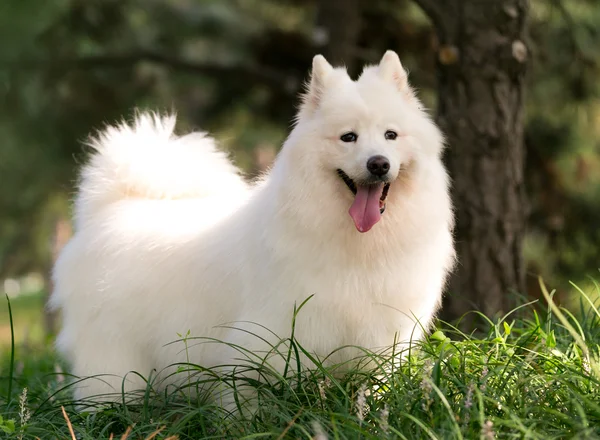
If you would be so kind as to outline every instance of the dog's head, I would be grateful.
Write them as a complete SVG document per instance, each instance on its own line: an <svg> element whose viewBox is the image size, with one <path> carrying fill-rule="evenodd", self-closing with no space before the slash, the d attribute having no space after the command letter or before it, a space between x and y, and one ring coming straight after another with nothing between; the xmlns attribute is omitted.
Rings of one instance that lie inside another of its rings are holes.
<svg viewBox="0 0 600 440"><path fill-rule="evenodd" d="M344 68L334 68L320 55L314 56L312 74L297 119L292 138L301 142L291 142L290 148L297 148L293 159L299 167L317 167L333 184L336 197L348 201L349 212L359 232L367 232L379 221L392 197L395 184L422 160L439 157L443 144L441 135L426 113L408 83L407 75L396 53L388 50L377 66L367 66L357 81L352 81Z"/></svg>

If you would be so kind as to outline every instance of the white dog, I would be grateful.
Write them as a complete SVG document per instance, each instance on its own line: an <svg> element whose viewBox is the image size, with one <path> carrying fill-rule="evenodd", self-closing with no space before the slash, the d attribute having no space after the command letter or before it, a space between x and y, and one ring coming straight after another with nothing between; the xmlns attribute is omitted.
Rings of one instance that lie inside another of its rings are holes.
<svg viewBox="0 0 600 440"><path fill-rule="evenodd" d="M268 174L254 186L248 186L223 152L205 134L173 135L175 118L140 114L133 125L109 127L91 142L96 152L83 170L75 208L75 235L63 251L55 267L52 305L63 312L63 326L56 345L67 357L76 376L115 375L79 384L75 396L79 398L121 391L122 379L130 370L145 375L183 360L206 366L235 363L236 354L214 344L168 345L182 334L226 340L254 352L264 351L266 343L254 335L220 325L235 322L275 344L277 338L259 325L284 338L290 334L294 306L311 297L296 318L295 339L310 352L322 358L340 346L353 345L374 349L421 337L439 307L445 279L454 262L452 233L453 217L448 190L449 180L440 158L444 139L411 90L397 54L388 50L378 66L367 67L357 81L352 81L344 69L334 68L321 56L314 57L312 75L295 126ZM126 391L145 385L131 373L125 383Z"/></svg>

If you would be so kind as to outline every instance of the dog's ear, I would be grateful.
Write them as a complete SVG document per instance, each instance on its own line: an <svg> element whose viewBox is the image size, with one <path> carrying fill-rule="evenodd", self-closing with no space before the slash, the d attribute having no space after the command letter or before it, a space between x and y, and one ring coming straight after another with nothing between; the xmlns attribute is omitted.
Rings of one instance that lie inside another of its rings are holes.
<svg viewBox="0 0 600 440"><path fill-rule="evenodd" d="M304 93L301 109L301 113L311 113L317 109L323 94L328 76L333 72L333 68L322 55L316 55L313 59L311 76L307 88L305 95Z"/></svg>
<svg viewBox="0 0 600 440"><path fill-rule="evenodd" d="M379 75L386 81L394 83L399 91L409 91L408 77L407 74L402 65L398 56L394 51L388 50L382 58L378 67Z"/></svg>

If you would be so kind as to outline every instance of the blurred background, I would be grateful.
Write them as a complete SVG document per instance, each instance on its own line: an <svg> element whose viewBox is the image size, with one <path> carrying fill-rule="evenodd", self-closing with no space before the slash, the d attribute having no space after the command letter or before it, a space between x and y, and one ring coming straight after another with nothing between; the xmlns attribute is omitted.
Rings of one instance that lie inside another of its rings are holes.
<svg viewBox="0 0 600 440"><path fill-rule="evenodd" d="M6 0L0 3L0 288L12 298L17 341L39 340L54 331L57 319L44 311L43 304L51 286L49 272L57 252L70 236L70 205L79 163L86 159L85 138L96 129L132 114L134 107L178 111L178 132L201 128L215 135L250 177L268 167L290 128L298 100L314 54L325 53L333 63L342 59L352 74L357 74L364 63L377 63L386 49L397 50L422 100L435 115L438 98L439 33L416 0L94 0ZM525 118L524 133L527 230L522 249L527 278L524 295L539 297L536 275L540 274L567 305L573 290L569 280L586 287L597 273L600 226L600 3L595 0L531 0L529 12L529 64L525 87ZM6 301L0 301L0 345L11 341Z"/></svg>

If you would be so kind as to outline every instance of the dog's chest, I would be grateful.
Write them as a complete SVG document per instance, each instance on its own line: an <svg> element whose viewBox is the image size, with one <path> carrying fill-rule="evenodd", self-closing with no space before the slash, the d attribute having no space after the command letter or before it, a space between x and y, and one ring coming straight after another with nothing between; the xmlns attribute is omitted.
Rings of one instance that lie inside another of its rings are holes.
<svg viewBox="0 0 600 440"><path fill-rule="evenodd" d="M277 321L277 330L283 334L290 331L293 313L302 304L302 308L297 312L295 333L301 343L305 343L314 350L326 354L327 350L332 350L343 345L357 345L368 347L391 345L394 341L394 334L405 326L407 311L398 310L399 305L398 301L403 283L388 271L376 268L366 271L348 267L337 267L330 264L305 267L301 270L294 270L290 267L278 269L278 276L270 280L268 298L255 302L249 307L259 307L263 310L256 315L268 314L270 321ZM268 303L269 313L259 305Z"/></svg>
<svg viewBox="0 0 600 440"><path fill-rule="evenodd" d="M273 323L267 326L281 335L289 335L294 309L305 303L297 314L295 333L300 342L323 354L343 345L358 345L372 348L392 345L397 335L401 339L409 338L414 328L413 312L419 314L422 294L414 294L420 290L419 281L424 276L412 262L415 256L406 251L370 253L365 248L349 249L347 243L337 243L334 239L317 243L313 240L288 239L271 242L269 258L247 275L254 281L245 286L247 293L244 314L252 310L244 319ZM389 243L385 250L396 250L400 248Z"/></svg>

